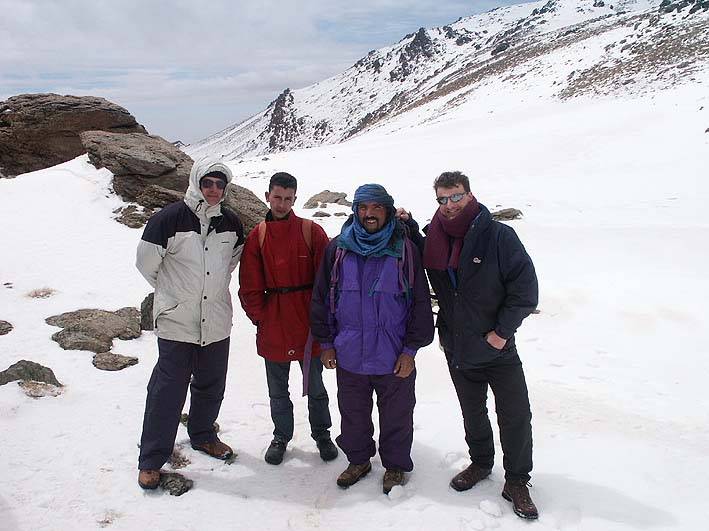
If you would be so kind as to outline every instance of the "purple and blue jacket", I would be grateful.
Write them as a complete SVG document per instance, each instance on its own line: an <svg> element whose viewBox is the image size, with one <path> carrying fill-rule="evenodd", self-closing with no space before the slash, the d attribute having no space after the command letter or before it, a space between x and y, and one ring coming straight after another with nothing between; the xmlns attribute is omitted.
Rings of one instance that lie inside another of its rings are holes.
<svg viewBox="0 0 709 531"><path fill-rule="evenodd" d="M400 260L392 256L366 257L347 250L339 262L336 286L331 290L330 284L337 251L337 236L327 247L315 280L311 305L311 328L314 339L319 342L323 350L330 348L335 348L338 366L350 372L368 375L392 374L398 355L405 353L414 356L419 349L431 343L434 336L434 327L429 288L419 253L410 253L413 267L413 284L402 291ZM330 293L334 293L335 301L331 306Z"/></svg>

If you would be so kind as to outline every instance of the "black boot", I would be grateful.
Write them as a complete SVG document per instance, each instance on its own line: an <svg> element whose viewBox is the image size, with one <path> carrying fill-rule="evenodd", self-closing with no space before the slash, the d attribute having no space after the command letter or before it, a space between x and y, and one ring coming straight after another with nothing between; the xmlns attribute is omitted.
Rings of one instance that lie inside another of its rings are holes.
<svg viewBox="0 0 709 531"><path fill-rule="evenodd" d="M337 448L329 437L318 440L316 443L320 456L323 461L331 461L337 458L338 454L338 450Z"/></svg>
<svg viewBox="0 0 709 531"><path fill-rule="evenodd" d="M470 489L480 481L490 475L491 469L482 468L473 462L470 466L452 478L450 485L455 491L464 491Z"/></svg>
<svg viewBox="0 0 709 531"><path fill-rule="evenodd" d="M274 438L270 444L265 454L264 458L267 463L274 465L280 464L283 460L284 454L286 450L287 442L283 441L284 440Z"/></svg>

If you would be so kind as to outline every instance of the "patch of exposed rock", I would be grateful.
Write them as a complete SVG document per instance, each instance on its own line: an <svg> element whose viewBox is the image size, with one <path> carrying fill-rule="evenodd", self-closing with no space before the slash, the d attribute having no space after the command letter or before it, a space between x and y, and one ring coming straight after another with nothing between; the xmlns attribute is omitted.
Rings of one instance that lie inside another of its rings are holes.
<svg viewBox="0 0 709 531"><path fill-rule="evenodd" d="M6 321L0 320L0 336L8 334L9 332L13 330L13 325L10 323Z"/></svg>
<svg viewBox="0 0 709 531"><path fill-rule="evenodd" d="M141 304L141 318L140 322L141 330L145 330L149 331L154 329L153 314L154 292L152 292L145 297Z"/></svg>
<svg viewBox="0 0 709 531"><path fill-rule="evenodd" d="M322 192L316 194L307 200L303 207L307 209L313 209L319 207L324 208L323 205L329 203L345 206L352 206L352 203L346 200L347 193L335 192L331 192L327 189Z"/></svg>
<svg viewBox="0 0 709 531"><path fill-rule="evenodd" d="M52 370L38 363L26 360L21 360L0 373L0 386L13 381L28 381L41 382L62 388L62 384L56 378Z"/></svg>
<svg viewBox="0 0 709 531"><path fill-rule="evenodd" d="M138 358L125 356L109 352L103 352L94 355L92 363L98 369L108 371L118 371L137 364L138 362Z"/></svg>
<svg viewBox="0 0 709 531"><path fill-rule="evenodd" d="M313 214L313 217L323 217L321 218L327 217L331 217L331 214L321 210L322 211L318 211Z"/></svg>
<svg viewBox="0 0 709 531"><path fill-rule="evenodd" d="M24 173L47 168L73 159L85 153L79 134L86 131L110 131L114 133L130 133L145 134L146 130L127 110L102 98L92 97L63 96L55 94L22 94L0 102L0 176L11 177Z"/></svg>
<svg viewBox="0 0 709 531"><path fill-rule="evenodd" d="M151 199L156 194L165 194L164 189L185 193L189 182L189 175L193 162L191 158L172 144L158 136L139 134L118 134L99 131L89 131L80 135L84 150L88 153L90 162L97 168L106 168L113 173L113 189L126 201L135 202L152 208L157 205ZM159 187L164 190L146 190L152 185Z"/></svg>
<svg viewBox="0 0 709 531"><path fill-rule="evenodd" d="M123 308L114 312L97 309L82 309L50 317L45 320L49 325L62 327L62 330L52 335L52 339L58 343L64 350L85 350L97 353L108 352L112 346L112 340L116 338L127 340L139 337L141 333L140 324L140 311L136 308Z"/></svg>
<svg viewBox="0 0 709 531"><path fill-rule="evenodd" d="M523 216L522 212L520 210L513 208L506 208L491 213L492 219L499 221L509 221L519 219Z"/></svg>
<svg viewBox="0 0 709 531"><path fill-rule="evenodd" d="M179 496L189 491L193 486L193 481L186 478L181 474L173 472L160 472L160 487L165 490L170 494L175 496Z"/></svg>

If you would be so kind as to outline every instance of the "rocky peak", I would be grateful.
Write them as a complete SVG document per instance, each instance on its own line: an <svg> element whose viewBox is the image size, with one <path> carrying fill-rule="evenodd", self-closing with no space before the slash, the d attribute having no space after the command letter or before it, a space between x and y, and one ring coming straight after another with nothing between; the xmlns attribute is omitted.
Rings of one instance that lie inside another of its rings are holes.
<svg viewBox="0 0 709 531"><path fill-rule="evenodd" d="M283 149L298 136L303 124L303 120L298 119L294 110L294 100L293 95L288 87L268 107L272 109L270 120L265 130L260 136L260 138L268 138L268 143L270 151L278 151Z"/></svg>
<svg viewBox="0 0 709 531"><path fill-rule="evenodd" d="M399 65L390 72L390 81L401 81L407 78L412 72L416 63L425 61L433 57L436 52L434 44L426 30L422 27L413 35L413 39L404 47L399 56Z"/></svg>

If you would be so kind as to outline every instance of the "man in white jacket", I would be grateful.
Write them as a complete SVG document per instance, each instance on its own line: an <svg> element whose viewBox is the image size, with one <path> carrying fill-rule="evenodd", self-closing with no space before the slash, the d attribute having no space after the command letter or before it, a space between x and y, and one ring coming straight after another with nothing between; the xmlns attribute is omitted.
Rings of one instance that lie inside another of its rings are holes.
<svg viewBox="0 0 709 531"><path fill-rule="evenodd" d="M232 273L238 263L244 243L243 227L237 216L222 207L226 186L233 178L228 166L218 162L200 161L194 164L185 198L162 209L149 219L137 250L137 268L155 290L153 316L158 342L159 357L148 385L139 460L139 485L146 489L156 489L160 480L160 469L171 455L188 386L191 392L188 432L192 447L218 459L228 459L233 453L231 448L219 440L213 426L219 412L224 393L233 313L229 288Z"/></svg>

